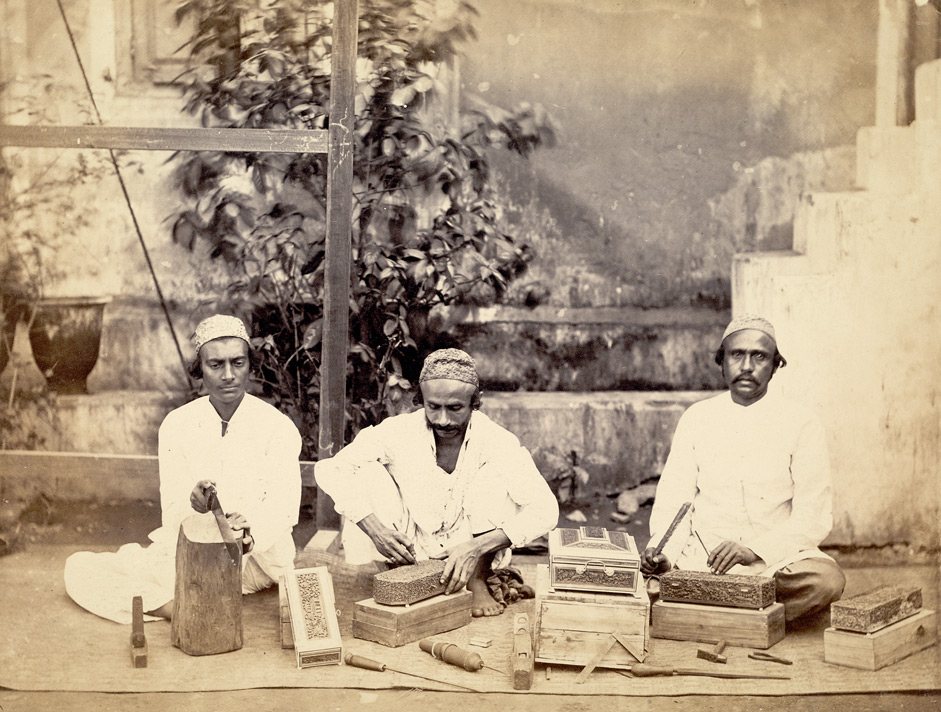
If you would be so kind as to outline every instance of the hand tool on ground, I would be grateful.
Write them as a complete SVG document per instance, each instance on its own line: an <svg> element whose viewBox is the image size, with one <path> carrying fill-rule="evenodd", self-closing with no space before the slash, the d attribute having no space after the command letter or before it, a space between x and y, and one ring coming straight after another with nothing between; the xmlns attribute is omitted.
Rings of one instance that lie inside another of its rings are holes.
<svg viewBox="0 0 941 712"><path fill-rule="evenodd" d="M721 654L724 650L727 644L725 640L719 640L711 650L701 649L697 649L697 658L704 659L716 663L727 663L727 657Z"/></svg>
<svg viewBox="0 0 941 712"><path fill-rule="evenodd" d="M345 664L363 669L382 672L387 670L441 684L450 685L466 691L477 692L480 691L462 685L401 670L389 667L385 664L362 656L347 653L344 657Z"/></svg>
<svg viewBox="0 0 941 712"><path fill-rule="evenodd" d="M768 653L760 651L752 652L747 657L751 659L772 662L787 665L793 664L791 660L786 659L774 656Z"/></svg>
<svg viewBox="0 0 941 712"><path fill-rule="evenodd" d="M133 667L138 668L143 668L147 667L147 646L144 632L143 609L142 596L134 596L132 600L132 631L130 639L130 650Z"/></svg>
<svg viewBox="0 0 941 712"><path fill-rule="evenodd" d="M237 565L240 559L241 549L241 545L236 539L235 534L228 522L224 513L221 507L215 487L211 485L206 488L207 500L207 508L213 513L220 531L223 541L228 552L233 565Z"/></svg>
<svg viewBox="0 0 941 712"><path fill-rule="evenodd" d="M692 502L685 502L680 508L655 549L653 556L655 557L660 555L667 542L673 534L680 522L687 513L692 505Z"/></svg>
<svg viewBox="0 0 941 712"><path fill-rule="evenodd" d="M443 661L472 672L486 668L507 676L507 673L496 668L486 665L479 654L461 649L455 644L444 642L436 642L429 639L419 640L420 649Z"/></svg>
<svg viewBox="0 0 941 712"><path fill-rule="evenodd" d="M635 677L648 677L681 675L715 677L730 679L770 679L789 680L791 676L741 673L729 672L716 672L685 668L675 668L671 666L663 666L638 663L630 667L630 674ZM619 674L628 675L627 671L618 670Z"/></svg>
<svg viewBox="0 0 941 712"><path fill-rule="evenodd" d="M529 690L532 686L534 666L532 636L528 613L519 613L514 616L514 641L512 662L513 672L513 687L517 690Z"/></svg>

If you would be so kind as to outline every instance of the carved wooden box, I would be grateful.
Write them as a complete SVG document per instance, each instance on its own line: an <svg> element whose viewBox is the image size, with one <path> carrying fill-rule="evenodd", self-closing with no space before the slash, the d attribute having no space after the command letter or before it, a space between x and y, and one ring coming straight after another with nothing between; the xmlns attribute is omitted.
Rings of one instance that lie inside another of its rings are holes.
<svg viewBox="0 0 941 712"><path fill-rule="evenodd" d="M916 614L922 607L922 593L920 588L915 587L907 588L885 585L876 588L866 593L839 601L831 604L831 624L834 628L865 633L871 633Z"/></svg>
<svg viewBox="0 0 941 712"><path fill-rule="evenodd" d="M660 599L669 602L678 602L755 609L762 609L775 603L776 592L774 578L765 576L723 574L695 571L673 570L660 575Z"/></svg>
<svg viewBox="0 0 941 712"><path fill-rule="evenodd" d="M332 578L325 566L294 570L283 577L290 611L291 627L298 668L340 664L342 657L342 646L337 619Z"/></svg>
<svg viewBox="0 0 941 712"><path fill-rule="evenodd" d="M625 533L594 526L584 526L579 528L558 528L549 533L550 587L555 590L563 590L633 594L644 587L640 573L640 558L633 537Z"/></svg>

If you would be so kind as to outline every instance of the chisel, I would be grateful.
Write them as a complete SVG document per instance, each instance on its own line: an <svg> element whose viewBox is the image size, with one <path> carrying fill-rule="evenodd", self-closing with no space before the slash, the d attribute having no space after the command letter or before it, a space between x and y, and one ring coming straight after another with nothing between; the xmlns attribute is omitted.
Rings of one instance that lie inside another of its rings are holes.
<svg viewBox="0 0 941 712"><path fill-rule="evenodd" d="M708 671L686 668L675 668L671 666L662 666L638 663L630 666L630 674L635 677L648 677L681 675L704 676L731 679L770 679L789 680L791 676L781 675L758 674ZM626 671L618 670L620 674L627 675Z"/></svg>
<svg viewBox="0 0 941 712"><path fill-rule="evenodd" d="M372 670L382 672L386 670L422 679L439 684L451 685L460 689L473 692L478 692L480 691L454 683L396 669L388 667L386 664L361 656L348 653L344 657L345 664L363 669Z"/></svg>

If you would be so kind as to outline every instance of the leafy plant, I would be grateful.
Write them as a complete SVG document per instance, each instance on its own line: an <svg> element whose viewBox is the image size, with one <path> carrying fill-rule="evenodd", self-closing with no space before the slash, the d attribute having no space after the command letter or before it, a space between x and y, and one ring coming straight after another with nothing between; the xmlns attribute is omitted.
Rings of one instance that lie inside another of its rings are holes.
<svg viewBox="0 0 941 712"><path fill-rule="evenodd" d="M351 429L381 420L393 395L410 389L433 336L427 328L427 315L434 306L462 302L489 304L501 298L511 280L525 270L533 252L503 229L501 206L490 190L488 148L503 148L524 156L555 140L552 120L538 107L524 104L509 112L477 100L454 124L445 105L458 45L474 37L472 6L461 2L450 15L438 15L432 0L361 0L355 105L351 315L349 395ZM219 304L250 318L262 356L261 378L266 394L302 427L308 457L314 453L322 324L327 157L314 154L190 152L173 157L184 206L173 218L173 240L192 249L197 241L208 241L212 257L228 262L233 278ZM192 67L185 77L185 107L207 127L325 129L329 121L332 3L297 0L193 0L181 3L177 17L195 19L196 31L188 44Z"/></svg>

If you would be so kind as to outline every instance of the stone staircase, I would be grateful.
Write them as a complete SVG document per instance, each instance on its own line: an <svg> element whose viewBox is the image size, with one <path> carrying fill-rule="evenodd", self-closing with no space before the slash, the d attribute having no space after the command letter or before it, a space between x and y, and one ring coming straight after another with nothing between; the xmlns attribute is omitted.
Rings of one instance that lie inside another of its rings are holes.
<svg viewBox="0 0 941 712"><path fill-rule="evenodd" d="M828 430L834 479L835 525L829 544L879 545L902 542L917 547L938 548L939 500L938 465L941 460L941 388L937 385L941 360L941 60L920 66L916 72L916 121L905 127L866 127L859 131L857 142L857 192L803 195L796 218L792 252L738 254L732 268L732 313L757 312L766 315L776 325L780 346L790 365L775 378L785 393L812 405L821 415Z"/></svg>

